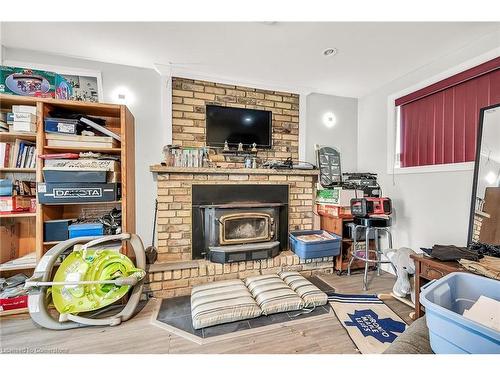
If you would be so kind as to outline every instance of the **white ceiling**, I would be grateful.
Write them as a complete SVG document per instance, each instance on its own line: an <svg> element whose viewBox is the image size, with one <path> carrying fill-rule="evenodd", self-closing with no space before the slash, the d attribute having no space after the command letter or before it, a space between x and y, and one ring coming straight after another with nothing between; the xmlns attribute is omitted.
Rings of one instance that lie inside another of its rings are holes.
<svg viewBox="0 0 500 375"><path fill-rule="evenodd" d="M94 60L151 68L156 64L169 64L203 74L238 79L244 82L265 82L271 85L307 88L316 91L354 97L360 97L385 84L464 46L473 43L483 36L499 30L499 23L450 22L430 23L354 23L350 22L314 23L259 22L251 23L176 23L172 22L154 23L2 23L2 43L7 47L35 50ZM336 47L339 51L338 55L329 58L322 55L322 51L329 47Z"/></svg>

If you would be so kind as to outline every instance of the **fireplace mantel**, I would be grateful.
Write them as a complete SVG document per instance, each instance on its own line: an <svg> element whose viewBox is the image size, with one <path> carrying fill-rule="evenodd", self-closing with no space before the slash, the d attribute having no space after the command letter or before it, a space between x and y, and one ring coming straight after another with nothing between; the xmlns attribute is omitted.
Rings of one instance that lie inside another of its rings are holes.
<svg viewBox="0 0 500 375"><path fill-rule="evenodd" d="M288 175L311 176L318 176L318 170L281 169L247 168L205 168L183 167L168 167L157 164L150 166L150 171L154 173L173 173L196 174L233 174L256 175Z"/></svg>

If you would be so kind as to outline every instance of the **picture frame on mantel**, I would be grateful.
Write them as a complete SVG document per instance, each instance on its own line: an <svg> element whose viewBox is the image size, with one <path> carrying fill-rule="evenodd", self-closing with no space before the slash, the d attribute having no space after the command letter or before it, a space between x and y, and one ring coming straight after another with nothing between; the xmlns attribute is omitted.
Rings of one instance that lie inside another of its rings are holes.
<svg viewBox="0 0 500 375"><path fill-rule="evenodd" d="M104 100L103 96L102 75L100 71L94 70L80 69L62 66L39 64L27 62L11 60L5 60L2 65L48 71L56 73L62 76L71 84L73 91L72 97L69 99L72 100L90 102L103 102Z"/></svg>

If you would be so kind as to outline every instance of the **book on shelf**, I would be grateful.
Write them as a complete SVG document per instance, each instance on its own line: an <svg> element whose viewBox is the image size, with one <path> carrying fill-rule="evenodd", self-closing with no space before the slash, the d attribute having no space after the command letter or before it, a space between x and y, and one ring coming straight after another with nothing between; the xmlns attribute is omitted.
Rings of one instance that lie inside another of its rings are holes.
<svg viewBox="0 0 500 375"><path fill-rule="evenodd" d="M0 144L0 167L3 168L8 168L9 166L10 154L11 144L9 143L3 142L1 143Z"/></svg>
<svg viewBox="0 0 500 375"><path fill-rule="evenodd" d="M37 110L36 106L24 105L13 105L12 108L12 112L15 113L29 113L35 116L37 115Z"/></svg>
<svg viewBox="0 0 500 375"><path fill-rule="evenodd" d="M80 119L80 123L81 122L108 136L109 136L118 141L121 141L121 137L103 126L92 120L94 119L91 118L82 116Z"/></svg>
<svg viewBox="0 0 500 375"><path fill-rule="evenodd" d="M5 168L35 168L36 164L36 147L35 143L19 139L14 142L0 142L0 167Z"/></svg>
<svg viewBox="0 0 500 375"><path fill-rule="evenodd" d="M0 121L0 132L9 132L9 127L7 123L1 120Z"/></svg>
<svg viewBox="0 0 500 375"><path fill-rule="evenodd" d="M13 131L16 132L35 132L36 130L36 123L27 122L23 121L14 121L12 127Z"/></svg>
<svg viewBox="0 0 500 375"><path fill-rule="evenodd" d="M68 134L72 135L76 134L79 129L79 121L75 119L56 118L52 117L46 117L44 120L44 128L45 132L50 133L55 133Z"/></svg>
<svg viewBox="0 0 500 375"><path fill-rule="evenodd" d="M105 136L83 136L63 134L53 133L47 133L46 136L47 142L47 146L68 147L79 147L83 148L87 147L106 148L112 148L117 147L118 144L116 140L111 137Z"/></svg>
<svg viewBox="0 0 500 375"><path fill-rule="evenodd" d="M27 112L15 112L13 113L14 119L14 123L17 122L27 122L31 123L36 124L37 118L37 116Z"/></svg>
<svg viewBox="0 0 500 375"><path fill-rule="evenodd" d="M36 182L34 181L16 180L14 180L12 190L13 188L12 195L15 196L36 196Z"/></svg>
<svg viewBox="0 0 500 375"><path fill-rule="evenodd" d="M15 266L19 266L35 264L36 262L36 252L32 252L14 259L13 259L2 264L3 267L8 268L9 266L13 267Z"/></svg>
<svg viewBox="0 0 500 375"><path fill-rule="evenodd" d="M18 132L36 132L37 110L36 106L20 105L12 105L12 123L13 131Z"/></svg>

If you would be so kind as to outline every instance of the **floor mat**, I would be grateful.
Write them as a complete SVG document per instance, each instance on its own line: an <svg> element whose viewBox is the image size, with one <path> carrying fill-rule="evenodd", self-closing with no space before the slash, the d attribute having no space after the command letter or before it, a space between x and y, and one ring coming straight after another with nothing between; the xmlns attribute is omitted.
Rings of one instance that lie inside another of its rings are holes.
<svg viewBox="0 0 500 375"><path fill-rule="evenodd" d="M251 319L228 323L218 325L201 329L194 329L192 325L190 296L170 298L162 300L156 320L183 332L195 336L200 339L206 339L218 337L232 333L246 331L253 329L269 326L279 323L286 323L295 322L307 318L330 314L332 313L332 308L328 305L316 307L312 312L300 314L300 311L293 311L263 316Z"/></svg>
<svg viewBox="0 0 500 375"><path fill-rule="evenodd" d="M406 329L406 325L403 320L386 305L375 295L350 294L328 293L329 298L329 302L338 318L361 353L366 354L378 354L384 352L396 338L400 334Z"/></svg>

